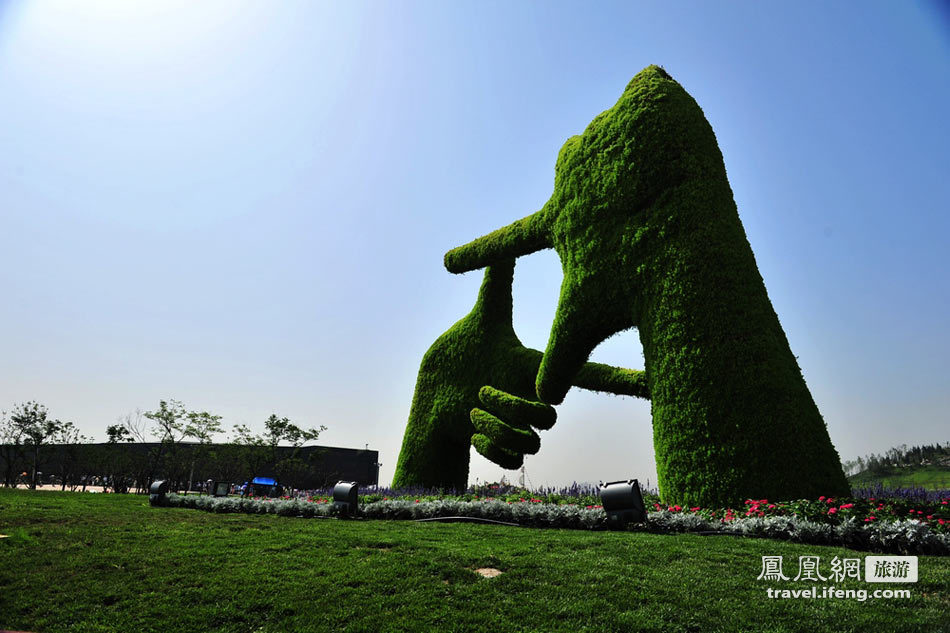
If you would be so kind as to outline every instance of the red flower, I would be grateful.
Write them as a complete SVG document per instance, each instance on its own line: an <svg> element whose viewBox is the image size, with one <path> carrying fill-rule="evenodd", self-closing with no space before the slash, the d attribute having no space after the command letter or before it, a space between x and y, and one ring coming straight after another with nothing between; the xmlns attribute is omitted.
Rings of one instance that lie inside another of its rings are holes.
<svg viewBox="0 0 950 633"><path fill-rule="evenodd" d="M837 512L837 508L830 508L827 513L829 514L833 514Z"/></svg>
<svg viewBox="0 0 950 633"><path fill-rule="evenodd" d="M820 501L824 501L825 500L825 496L820 496L818 500Z"/></svg>

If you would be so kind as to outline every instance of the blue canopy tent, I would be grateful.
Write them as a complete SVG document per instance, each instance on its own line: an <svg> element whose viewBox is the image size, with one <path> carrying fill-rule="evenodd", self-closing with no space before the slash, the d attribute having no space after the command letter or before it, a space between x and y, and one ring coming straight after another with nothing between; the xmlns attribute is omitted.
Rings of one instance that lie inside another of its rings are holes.
<svg viewBox="0 0 950 633"><path fill-rule="evenodd" d="M266 477L254 477L250 483L245 482L243 496L259 496L276 497L281 496L282 488L274 478Z"/></svg>

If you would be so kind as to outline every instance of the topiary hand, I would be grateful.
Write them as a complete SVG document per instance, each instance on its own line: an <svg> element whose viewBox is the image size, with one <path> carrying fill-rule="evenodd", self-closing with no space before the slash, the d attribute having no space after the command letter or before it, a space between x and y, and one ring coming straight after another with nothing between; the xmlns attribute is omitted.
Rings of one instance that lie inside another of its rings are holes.
<svg viewBox="0 0 950 633"><path fill-rule="evenodd" d="M418 376L411 410L393 481L394 487L423 486L428 488L463 489L467 484L471 444L487 458L505 468L512 469L520 466L524 455L537 452L541 441L534 429L549 429L556 420L555 409L534 399L534 383L543 354L522 344L513 330L511 288L515 261L507 260L488 267L476 302L471 312L438 338L424 355ZM642 372L589 363L578 373L575 384L586 389L646 397L646 380Z"/></svg>

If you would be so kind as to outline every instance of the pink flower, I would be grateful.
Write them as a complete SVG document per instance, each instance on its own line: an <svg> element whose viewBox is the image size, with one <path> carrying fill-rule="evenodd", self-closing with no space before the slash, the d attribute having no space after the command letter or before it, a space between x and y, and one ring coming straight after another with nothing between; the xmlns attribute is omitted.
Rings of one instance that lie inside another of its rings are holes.
<svg viewBox="0 0 950 633"><path fill-rule="evenodd" d="M820 496L818 500L820 501L824 501L825 500L825 496Z"/></svg>
<svg viewBox="0 0 950 633"><path fill-rule="evenodd" d="M774 504L769 504L768 507L769 509L773 509L777 506Z"/></svg>
<svg viewBox="0 0 950 633"><path fill-rule="evenodd" d="M837 512L837 508L830 508L827 513L829 514L833 514Z"/></svg>
<svg viewBox="0 0 950 633"><path fill-rule="evenodd" d="M848 504L844 504L839 507L842 509L848 509L853 507L853 504L849 503Z"/></svg>
<svg viewBox="0 0 950 633"><path fill-rule="evenodd" d="M698 507L693 507L689 509L693 512L699 511L702 508Z"/></svg>

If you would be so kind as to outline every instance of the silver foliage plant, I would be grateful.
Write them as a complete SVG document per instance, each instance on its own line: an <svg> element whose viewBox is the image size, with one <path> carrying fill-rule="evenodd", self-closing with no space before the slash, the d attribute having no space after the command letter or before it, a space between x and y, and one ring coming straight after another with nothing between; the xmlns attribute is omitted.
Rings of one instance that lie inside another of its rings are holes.
<svg viewBox="0 0 950 633"><path fill-rule="evenodd" d="M935 532L926 524L915 519L864 524L852 517L835 526L791 516L737 518L729 522L711 521L698 514L662 510L648 513L646 523L633 525L631 529L658 533L697 532L752 537L772 538L810 544L838 545L864 550L911 554L950 555L950 535ZM593 530L606 528L606 514L602 508L563 504L533 503L510 503L498 500L474 501L440 500L428 501L385 500L361 505L359 515L366 519L403 520L461 517L516 523L522 526ZM339 515L332 503L320 503L299 499L264 499L233 497L186 496L170 494L167 499L167 507L189 508L218 513L270 514L306 518L329 518Z"/></svg>

